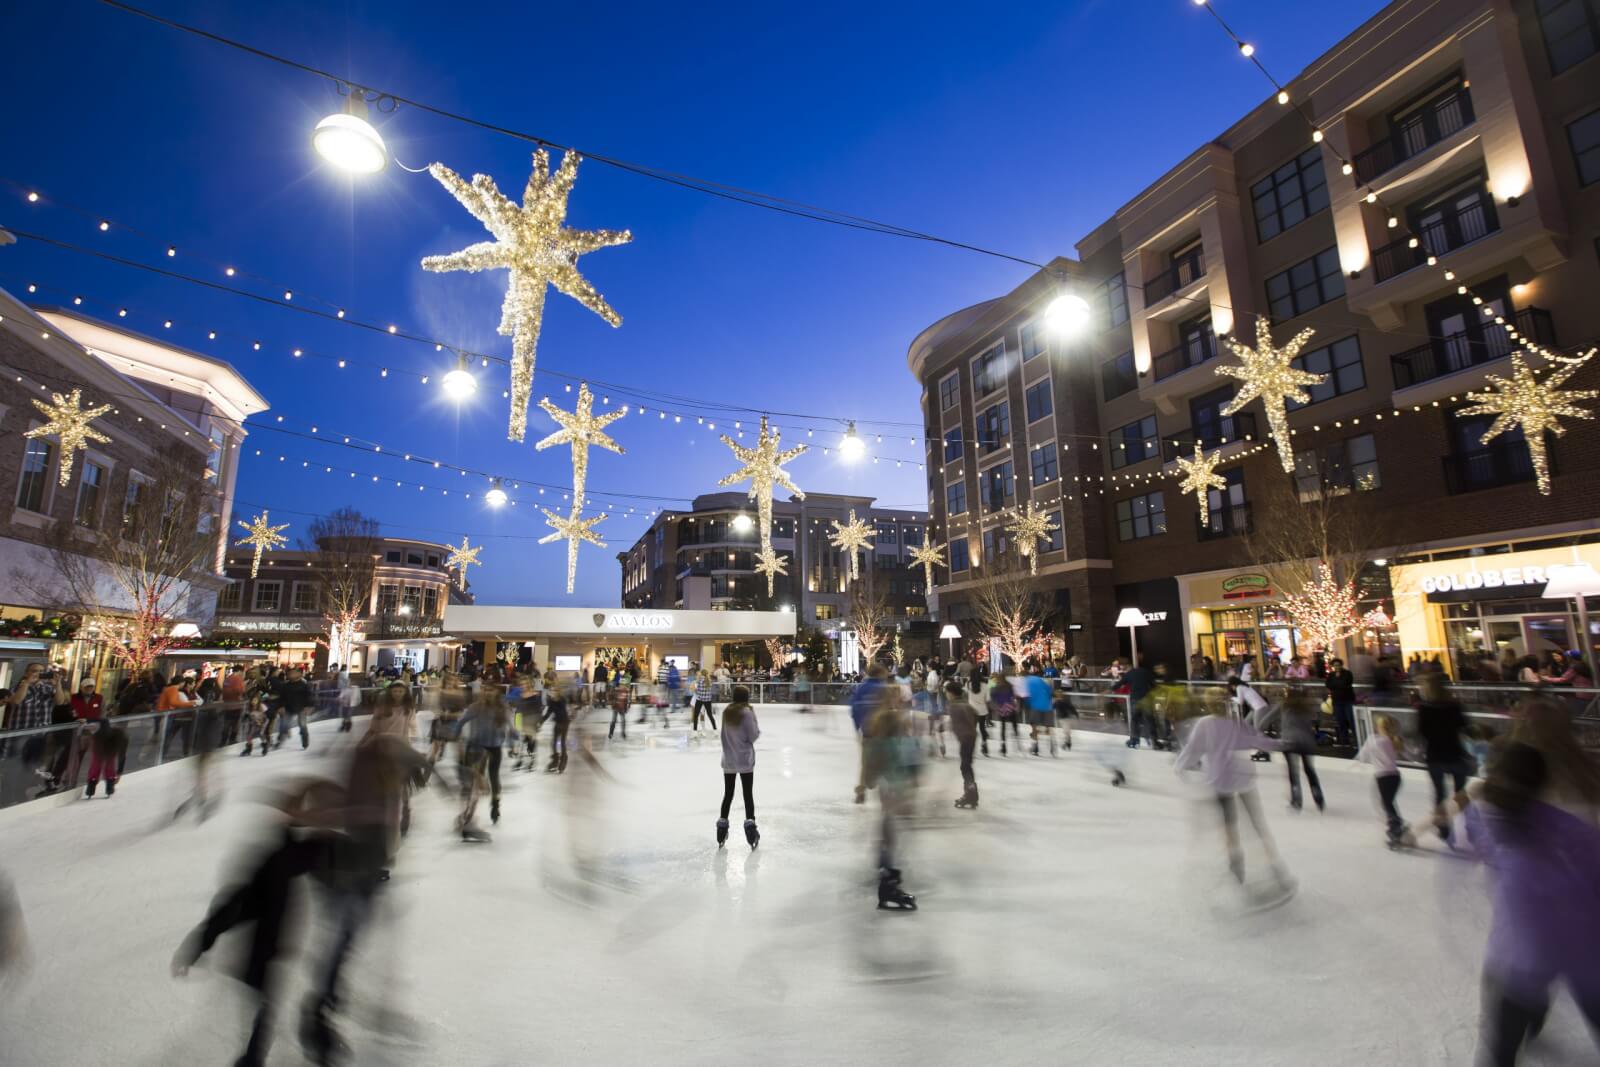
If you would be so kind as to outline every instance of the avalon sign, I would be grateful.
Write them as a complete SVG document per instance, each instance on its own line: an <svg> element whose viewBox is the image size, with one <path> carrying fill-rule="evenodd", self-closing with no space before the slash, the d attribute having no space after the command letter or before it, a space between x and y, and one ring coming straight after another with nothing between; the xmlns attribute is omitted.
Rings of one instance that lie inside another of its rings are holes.
<svg viewBox="0 0 1600 1067"><path fill-rule="evenodd" d="M1455 574L1422 577L1421 588L1424 593L1437 593L1483 589L1493 589L1507 586L1544 585L1547 581L1546 568L1539 566L1525 566L1499 569L1487 569Z"/></svg>
<svg viewBox="0 0 1600 1067"><path fill-rule="evenodd" d="M597 628L628 631L654 630L659 631L673 629L674 619L672 615L664 613L638 613L618 612L606 613L596 612L592 617Z"/></svg>

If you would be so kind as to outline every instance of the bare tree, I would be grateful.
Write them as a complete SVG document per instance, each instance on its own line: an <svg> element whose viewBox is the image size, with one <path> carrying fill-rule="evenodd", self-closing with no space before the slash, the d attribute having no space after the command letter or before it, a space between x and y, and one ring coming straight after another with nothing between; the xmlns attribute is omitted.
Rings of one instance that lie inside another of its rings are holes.
<svg viewBox="0 0 1600 1067"><path fill-rule="evenodd" d="M307 540L302 542L302 548L313 553L320 605L326 630L325 640L331 662L348 665L353 652L353 637L357 621L369 604L377 558L380 550L379 524L351 507L344 507L316 519L309 526Z"/></svg>
<svg viewBox="0 0 1600 1067"><path fill-rule="evenodd" d="M887 601L870 579L851 583L848 608L865 664L870 665L876 661L878 655L890 642L892 634L888 626L891 614Z"/></svg>
<svg viewBox="0 0 1600 1067"><path fill-rule="evenodd" d="M1276 586L1293 591L1315 585L1321 578L1321 567L1326 565L1336 578L1353 578L1374 547L1386 544L1394 528L1378 504L1371 485L1341 466L1331 465L1322 458L1315 470L1300 468L1294 476L1270 477L1252 502L1252 519L1242 540L1252 561L1267 571Z"/></svg>
<svg viewBox="0 0 1600 1067"><path fill-rule="evenodd" d="M1017 556L1008 554L993 559L988 568L989 573L974 587L973 606L976 619L986 635L997 641L1000 651L1019 668L1034 649L1033 638L1042 625L1043 611L1035 586L1035 580Z"/></svg>
<svg viewBox="0 0 1600 1067"><path fill-rule="evenodd" d="M84 617L83 631L106 643L116 661L134 672L147 669L174 644L174 624L197 621L191 600L196 580L216 579L219 495L205 480L202 456L175 444L157 452L149 462L148 479L132 482L120 515L109 502L96 529L74 521L60 520L51 531L45 551L45 573L18 573L15 578L40 600Z"/></svg>

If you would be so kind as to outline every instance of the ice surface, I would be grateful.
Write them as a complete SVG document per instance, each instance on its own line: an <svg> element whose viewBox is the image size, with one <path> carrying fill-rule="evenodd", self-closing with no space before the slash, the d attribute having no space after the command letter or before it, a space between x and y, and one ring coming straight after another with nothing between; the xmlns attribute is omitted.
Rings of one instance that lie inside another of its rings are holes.
<svg viewBox="0 0 1600 1067"><path fill-rule="evenodd" d="M755 795L763 843L753 855L742 840L737 797L728 849L714 847L721 751L714 737L631 725L628 742L596 746L611 783L573 763L565 777L506 769L505 814L490 845L464 845L450 829L455 804L440 790L421 797L381 913L349 971L352 1016L343 1025L358 1064L1367 1064L1471 1064L1477 1033L1481 953L1488 912L1482 870L1427 841L1422 855L1387 851L1366 767L1320 760L1330 811L1290 814L1281 760L1258 767L1268 818L1301 890L1285 906L1249 915L1227 879L1213 810L1176 779L1164 753L1127 754L1118 738L1080 733L1061 758L978 757L981 809L959 812L956 759L931 761L904 859L905 883L922 907L915 915L877 912L870 863L877 799L853 805L857 747L846 717L762 708ZM0 981L0 1064L228 1064L243 1046L246 1001L220 950L182 981L168 976L169 959L264 818L247 794L288 774L329 773L338 736L320 728L308 753L287 747L266 758L219 757L228 799L209 823L164 824L188 785L189 767L177 764L130 776L112 799L33 804L0 813L0 865L16 879L32 944L31 972ZM1526 1064L1593 1062L1594 1048L1565 993ZM1428 786L1409 773L1399 801L1408 818L1421 818ZM303 1063L288 1012L271 1062ZM1113 790L1102 759L1126 756L1130 783ZM308 967L306 952L293 964L289 1002L297 1002ZM392 1025L372 1029L379 1008Z"/></svg>

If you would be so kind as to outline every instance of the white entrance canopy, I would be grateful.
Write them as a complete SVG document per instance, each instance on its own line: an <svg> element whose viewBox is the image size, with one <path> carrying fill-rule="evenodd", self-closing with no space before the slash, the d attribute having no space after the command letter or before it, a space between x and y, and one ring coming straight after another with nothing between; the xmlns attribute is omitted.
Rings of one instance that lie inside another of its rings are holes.
<svg viewBox="0 0 1600 1067"><path fill-rule="evenodd" d="M770 637L794 637L796 614L786 611L735 611L638 609L609 608L605 609L476 605L447 605L443 622L445 632L457 638L510 640L528 638L607 638L755 640Z"/></svg>

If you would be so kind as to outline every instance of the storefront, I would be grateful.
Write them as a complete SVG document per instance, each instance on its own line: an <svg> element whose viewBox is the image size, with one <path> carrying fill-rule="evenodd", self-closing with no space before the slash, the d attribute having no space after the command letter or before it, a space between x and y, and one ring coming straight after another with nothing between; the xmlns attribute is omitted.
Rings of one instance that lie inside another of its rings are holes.
<svg viewBox="0 0 1600 1067"><path fill-rule="evenodd" d="M1542 598L1544 586L1561 566L1586 563L1600 570L1600 545L1591 544L1397 563L1389 568L1396 605L1396 619L1404 656L1439 657L1454 678L1477 678L1483 657L1524 656L1577 649L1580 623L1575 600ZM1600 646L1600 598L1588 598L1591 650Z"/></svg>
<svg viewBox="0 0 1600 1067"><path fill-rule="evenodd" d="M518 657L542 669L590 676L596 662L633 660L652 673L667 658L683 669L692 663L715 664L721 660L721 646L775 637L792 641L795 633L795 613L784 611L743 611L553 608L449 604L445 611L444 629L462 642L473 644L482 662Z"/></svg>

